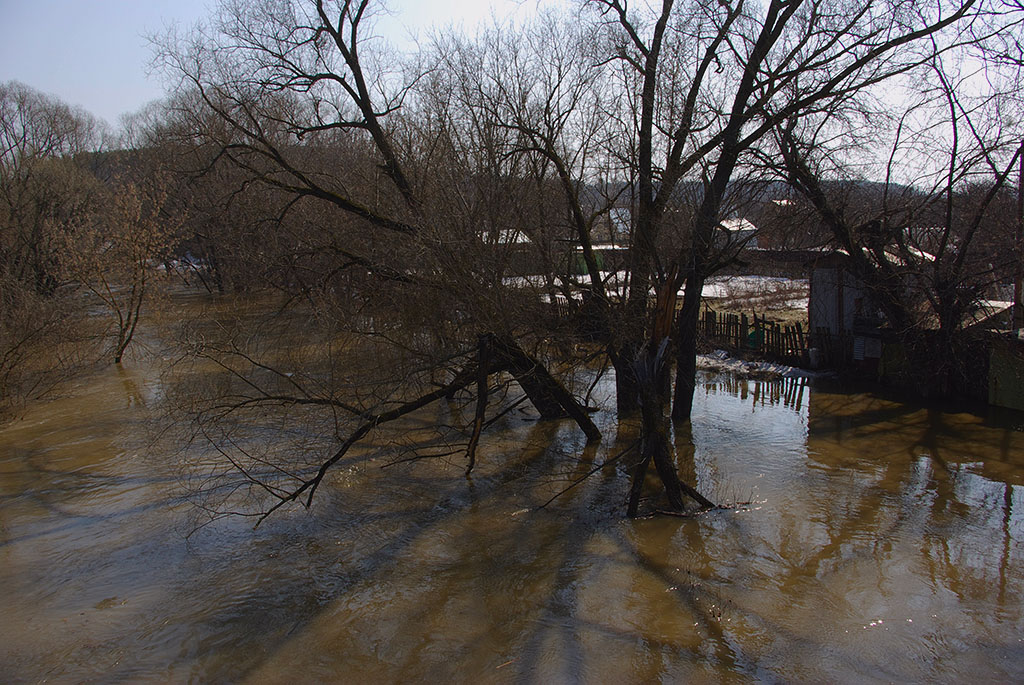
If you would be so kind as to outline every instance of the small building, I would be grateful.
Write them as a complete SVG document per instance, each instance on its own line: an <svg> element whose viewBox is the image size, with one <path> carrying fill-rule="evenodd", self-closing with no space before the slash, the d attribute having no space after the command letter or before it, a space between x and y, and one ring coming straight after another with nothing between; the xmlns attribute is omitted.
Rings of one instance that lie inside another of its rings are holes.
<svg viewBox="0 0 1024 685"><path fill-rule="evenodd" d="M884 319L879 307L874 303L866 287L849 269L849 255L842 251L825 252L813 260L810 270L810 282L808 306L808 323L811 340L810 348L816 350L811 356L830 366L845 366L852 362L875 370L882 355L881 329Z"/></svg>
<svg viewBox="0 0 1024 685"><path fill-rule="evenodd" d="M991 347L989 362L988 385L988 404L1024 412L1024 340L1019 336L1004 335L997 337Z"/></svg>
<svg viewBox="0 0 1024 685"><path fill-rule="evenodd" d="M746 219L736 217L721 221L716 227L715 240L715 247L719 249L733 247L757 248L757 227Z"/></svg>

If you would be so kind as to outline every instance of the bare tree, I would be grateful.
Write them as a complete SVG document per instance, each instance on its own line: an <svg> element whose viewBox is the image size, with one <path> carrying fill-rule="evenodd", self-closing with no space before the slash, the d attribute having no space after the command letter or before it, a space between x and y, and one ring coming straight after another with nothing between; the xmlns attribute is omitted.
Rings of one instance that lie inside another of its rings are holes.
<svg viewBox="0 0 1024 685"><path fill-rule="evenodd" d="M695 172L703 179L704 191L694 217L690 243L674 260L687 287L676 327L677 368L673 417L689 417L694 385L697 320L701 293L712 262L713 238L727 189L743 158L773 130L777 122L806 116L855 98L886 79L927 62L938 47L962 42L964 27L989 11L976 1L939 3L924 10L912 2L862 3L805 2L778 0L755 6L744 3L687 3L683 6L667 0L646 16L615 0L602 0L592 3L609 21L618 58L628 63L642 84L637 110L639 198L630 296L638 309L647 298L646 273L651 273L654 262L653 246L666 206L680 180ZM659 84L681 84L659 100ZM661 164L654 163L656 151L661 153Z"/></svg>
<svg viewBox="0 0 1024 685"><path fill-rule="evenodd" d="M13 82L0 85L0 217L3 228L0 256L6 273L31 287L39 294L52 295L60 284L58 269L59 259L53 243L56 229L87 210L99 187L74 156L95 148L98 142L98 124L89 115L19 83Z"/></svg>
<svg viewBox="0 0 1024 685"><path fill-rule="evenodd" d="M652 337L656 322L675 309L675 291L685 282L685 296L675 324L676 379L673 417L689 418L694 388L698 314L704 282L721 264L714 238L735 174L756 157L778 122L811 117L823 110L834 111L870 94L880 83L928 63L933 56L976 38L966 30L993 9L973 1L936 4L925 11L910 2L844 4L779 0L757 5L741 2L664 2L634 8L618 0L594 0L583 5L583 16L595 23L585 42L574 37L543 53L543 59L516 61L520 52L504 44L504 69L487 70L484 109L523 137L521 145L557 170L597 301L608 309L610 302L588 244L594 215L580 201L580 187L600 180L589 160L618 159L622 166L603 165L627 178L632 210L627 290L618 316L601 316L608 353L616 369L617 399L620 412L641 405L647 418L651 399L668 395L640 386L637 370L658 388L668 387L668 365L654 362L663 340ZM687 182L699 181L703 189L694 203L688 239L665 258L660 239ZM562 56L562 45L590 45L583 55ZM661 297L653 309L649 306L651 287L674 295ZM594 112L601 112L601 124L590 127L578 124ZM645 419L645 425L656 431L656 421ZM621 108L605 105L607 101L625 103Z"/></svg>
<svg viewBox="0 0 1024 685"><path fill-rule="evenodd" d="M168 197L166 190L158 175L138 183L122 182L112 191L103 211L79 223L64 236L64 269L72 280L86 289L106 306L113 318L114 338L112 353L114 364L120 364L127 348L132 342L157 267L161 267L174 244L180 219L167 213Z"/></svg>
<svg viewBox="0 0 1024 685"><path fill-rule="evenodd" d="M333 391L306 389L287 398L255 382L243 405L279 402L331 406L350 421L336 457L321 462L314 477L274 493L283 503L309 494L352 445L377 427L472 386L477 392L466 456L472 459L493 387L480 379L508 371L544 417L570 414L591 439L598 435L580 405L547 370L545 339L552 329L536 295L572 297L580 285L596 304L598 336L617 371L619 409L663 403L645 424L655 432L668 395L663 337L672 327L677 365L673 415L689 417L695 371L696 325L703 283L718 265L713 238L736 173L752 167L783 122L808 120L872 95L872 89L969 40L965 31L997 8L986 0L944 0L924 7L909 1L839 3L832 0L775 0L765 3L670 0L635 8L617 0L583 2L573 31L557 18L545 17L520 34L497 29L475 41L448 36L410 61L396 62L372 32L375 4L366 0L224 4L212 28L169 40L161 58L193 103L178 110L212 170L227 162L244 175L242 186L272 188L279 210L273 223L288 237L292 273L305 272L303 293L338 326L390 347L413 372L370 401L340 407ZM594 252L595 230L628 205L627 287L621 300ZM239 379L276 369L237 347L222 348L217 359ZM683 245L665 245L666 226L690 216ZM587 279L578 279L564 265L562 245L579 252ZM534 255L545 273L527 275L521 267L526 255ZM685 281L685 298L671 328L677 292ZM667 455L649 452L661 475ZM537 289L511 286L534 276ZM651 287L663 294L650 306ZM638 371L655 390L639 385Z"/></svg>
<svg viewBox="0 0 1024 685"><path fill-rule="evenodd" d="M77 368L87 346L75 309L67 302L63 269L65 257L59 246L77 218L92 213L103 188L85 167L84 153L98 146L99 130L96 121L86 114L24 85L12 82L0 84L0 389L0 409L6 409L27 397L39 396Z"/></svg>
<svg viewBox="0 0 1024 685"><path fill-rule="evenodd" d="M517 248L502 238L519 230L518 211L530 191L518 173L500 173L501 160L488 155L487 131L453 129L438 101L414 111L409 105L426 72L389 69L383 54L372 51L372 2L224 4L215 33L193 35L163 55L203 107L191 130L213 154L210 166L228 163L245 173L244 184L271 189L281 199L275 225L296 238L289 253L305 252L293 266L319 275L300 288L325 333L344 335L348 345L371 351L376 363L361 365L357 374L340 366L345 354L307 362L308 375L279 372L283 363L265 358L242 343L196 347L198 353L244 384L228 403L216 402L198 413L201 428L211 435L210 419L224 427L241 413L285 407L298 411L319 407L330 417L341 445L311 473L280 470L252 485L270 499L262 513L313 494L327 472L345 459L350 449L382 426L473 387L477 405L462 449L471 469L491 396L513 378L543 418L570 416L592 441L601 436L582 405L545 366L543 304L503 282L507 273L499 267ZM245 474L244 453L235 452L230 458Z"/></svg>
<svg viewBox="0 0 1024 685"><path fill-rule="evenodd" d="M850 203L838 189L837 181L856 186L859 180L849 158L830 141L836 130L819 122L785 122L776 132L781 152L778 170L815 208L832 233L834 244L848 254L852 271L867 287L884 311L889 328L905 345L912 365L928 379L924 391L941 396L967 387L971 343L968 335L982 304L1012 272L1016 256L1012 237L1016 209L1008 211L1008 188L1018 182L1022 148L1015 91L1010 86L1018 77L983 61L968 61L956 53L936 56L932 62L914 73L900 110L874 113L874 120L890 122L889 132L875 128L876 140L888 140L889 152L882 150L885 182L870 203ZM1017 26L1018 18L1006 15L1001 38Z"/></svg>

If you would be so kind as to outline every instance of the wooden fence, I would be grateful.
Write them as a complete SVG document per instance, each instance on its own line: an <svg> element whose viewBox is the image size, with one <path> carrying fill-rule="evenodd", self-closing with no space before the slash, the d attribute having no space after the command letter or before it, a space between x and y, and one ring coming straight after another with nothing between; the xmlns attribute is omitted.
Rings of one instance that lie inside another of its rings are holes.
<svg viewBox="0 0 1024 685"><path fill-rule="evenodd" d="M721 313L708 308L704 310L700 323L700 332L706 339L715 344L739 350L746 350L761 356L792 365L801 365L806 363L807 353L807 342L801 325L797 323L791 326L772 321L755 313L750 318L745 314Z"/></svg>

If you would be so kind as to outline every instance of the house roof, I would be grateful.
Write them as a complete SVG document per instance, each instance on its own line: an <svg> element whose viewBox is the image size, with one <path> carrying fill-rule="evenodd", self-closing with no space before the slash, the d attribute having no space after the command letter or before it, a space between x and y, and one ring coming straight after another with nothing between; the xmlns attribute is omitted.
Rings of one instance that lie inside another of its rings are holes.
<svg viewBox="0 0 1024 685"><path fill-rule="evenodd" d="M730 232L749 231L755 231L756 227L749 221L746 219L737 217L720 221L718 227L722 230Z"/></svg>

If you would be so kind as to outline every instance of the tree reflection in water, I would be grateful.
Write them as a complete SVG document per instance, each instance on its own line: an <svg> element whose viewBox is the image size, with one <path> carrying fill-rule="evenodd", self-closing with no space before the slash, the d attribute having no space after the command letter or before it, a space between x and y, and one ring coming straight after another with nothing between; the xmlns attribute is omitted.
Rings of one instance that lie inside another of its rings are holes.
<svg viewBox="0 0 1024 685"><path fill-rule="evenodd" d="M693 423L674 427L680 472L717 501L750 503L693 518L622 518L629 460L594 469L635 442L635 428L598 414L607 443L591 447L574 427L512 411L497 425L468 482L461 462L421 461L381 469L395 440L414 441L420 426L438 422L434 415L404 424L402 435L380 435L351 468L335 474L310 512L285 513L253 532L250 521L222 519L184 539L189 508L180 498L177 467L160 446L138 439L137 431L164 396L154 385L111 376L0 431L0 581L5 587L1 677L8 680L101 678L283 681L293 679L370 681L425 680L646 682L692 680L900 681L1021 678L1022 586L1024 435L1004 419L918 407L870 395L842 394L794 380L775 382L707 375L699 389ZM593 470L594 474L540 509L554 495Z"/></svg>

